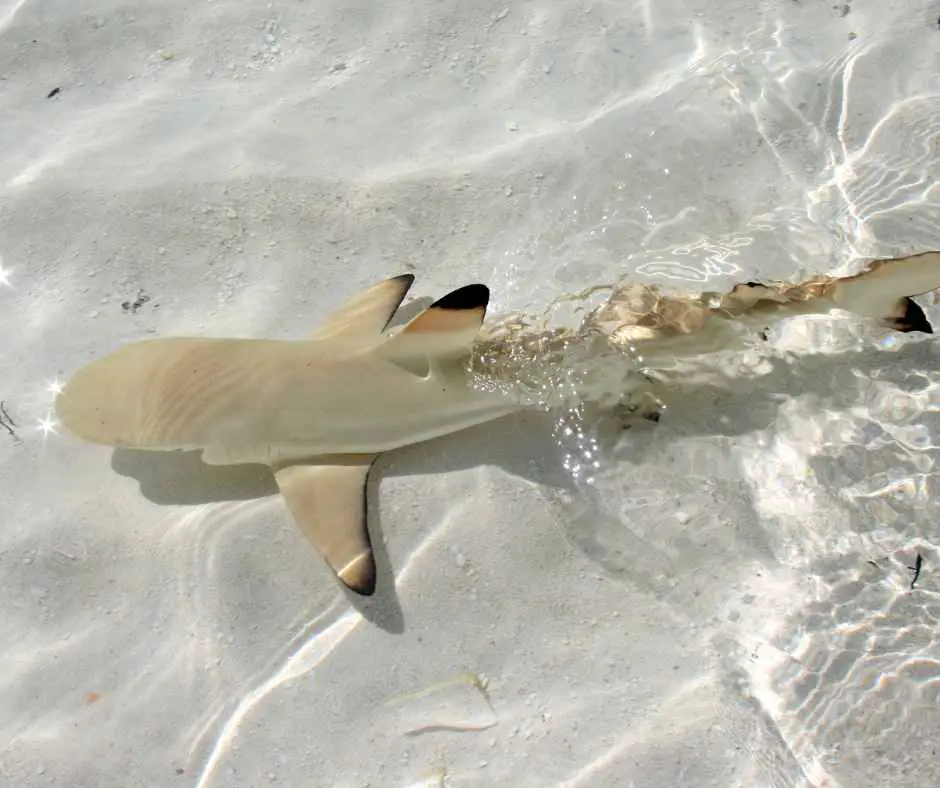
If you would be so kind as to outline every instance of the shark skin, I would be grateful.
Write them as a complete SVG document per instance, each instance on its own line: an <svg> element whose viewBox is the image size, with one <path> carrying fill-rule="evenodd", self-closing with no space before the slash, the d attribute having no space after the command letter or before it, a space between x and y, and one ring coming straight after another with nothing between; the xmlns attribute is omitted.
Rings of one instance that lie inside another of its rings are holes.
<svg viewBox="0 0 940 788"><path fill-rule="evenodd" d="M525 336L489 337L481 331L490 293L484 284L467 285L444 296L399 330L387 328L415 279L407 274L383 281L351 299L307 340L168 338L134 342L80 369L59 394L55 405L59 421L78 438L103 445L161 451L201 449L207 465L258 463L270 466L287 507L305 536L345 586L364 597L375 593L376 569L368 530L365 491L370 469L378 454L468 428L529 407L500 391L485 391L471 384L470 357L484 343L522 341ZM801 284L744 282L723 295L664 296L657 288L631 284L616 288L606 303L586 317L580 334L603 337L612 345L628 344L655 361L704 354L723 348L741 335L727 329L757 330L785 317L840 309L857 313L895 331L934 333L925 313L910 297L940 289L940 251L874 262L857 275L840 278L817 278Z"/></svg>
<svg viewBox="0 0 940 788"><path fill-rule="evenodd" d="M724 349L745 331L759 331L780 320L799 315L822 314L838 309L873 320L876 324L903 333L913 332L933 333L933 329L922 309L912 298L940 289L940 252L926 252L906 257L875 260L857 274L841 278L819 277L800 283L776 282L748 282L737 285L728 293L705 292L694 296L663 296L656 287L628 285L616 289L607 302L588 316L586 323L619 344L632 344L646 357L654 359L699 355Z"/></svg>

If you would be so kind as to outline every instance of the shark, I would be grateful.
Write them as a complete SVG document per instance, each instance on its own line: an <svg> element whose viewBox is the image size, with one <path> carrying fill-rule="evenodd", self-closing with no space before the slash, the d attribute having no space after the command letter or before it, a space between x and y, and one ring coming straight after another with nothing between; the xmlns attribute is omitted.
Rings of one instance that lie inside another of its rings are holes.
<svg viewBox="0 0 940 788"><path fill-rule="evenodd" d="M391 325L416 278L410 273L386 279L357 294L327 318L313 334L299 339L168 337L132 342L78 369L56 397L57 420L76 437L95 444L154 451L199 451L208 465L263 464L270 468L287 508L303 534L344 586L361 597L375 594L377 574L368 524L366 488L370 471L380 454L492 421L533 406L503 386L480 385L472 362L482 348L509 350L518 345L587 339L642 352L646 365L669 364L682 357L696 357L729 347L774 321L801 314L820 314L843 309L895 332L933 334L933 327L915 297L940 289L940 251L872 261L860 273L843 277L817 277L802 283L744 281L725 293L667 294L657 286L631 283L612 288L608 300L588 314L578 328L547 332L507 319L501 332L483 327L491 292L485 284L469 284L447 293L403 325Z"/></svg>

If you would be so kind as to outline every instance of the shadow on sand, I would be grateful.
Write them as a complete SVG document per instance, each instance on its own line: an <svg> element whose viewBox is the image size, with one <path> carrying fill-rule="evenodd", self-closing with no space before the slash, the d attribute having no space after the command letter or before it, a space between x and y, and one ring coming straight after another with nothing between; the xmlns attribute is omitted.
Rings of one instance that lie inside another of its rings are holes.
<svg viewBox="0 0 940 788"><path fill-rule="evenodd" d="M730 379L705 385L673 386L657 392L667 409L658 425L639 418L611 418L609 413L588 415L584 427L597 438L603 462L640 465L652 446L689 437L742 435L774 425L780 403L794 396L811 395L818 398L820 408L843 408L861 404L872 380L889 381L908 391L928 383L924 371L934 368L936 353L933 343L929 341L905 341L891 351L874 347L833 354L770 357L770 370L756 378ZM395 589L393 571L384 544L377 495L384 468L392 464L396 475L446 473L490 464L539 486L570 493L577 501L583 490L565 469L555 432L558 414L533 410L507 417L423 444L397 450L393 463L381 456L371 472L368 491L369 523L379 576L377 595L367 599L346 591L350 603L366 618L389 632L403 632L404 620ZM262 465L210 466L202 462L200 452L158 452L115 450L111 466L117 473L138 480L143 496L158 504L188 505L254 499L278 494L271 471ZM584 524L593 514L562 525L573 543L608 571L614 570ZM623 440L627 427L634 427L627 440Z"/></svg>

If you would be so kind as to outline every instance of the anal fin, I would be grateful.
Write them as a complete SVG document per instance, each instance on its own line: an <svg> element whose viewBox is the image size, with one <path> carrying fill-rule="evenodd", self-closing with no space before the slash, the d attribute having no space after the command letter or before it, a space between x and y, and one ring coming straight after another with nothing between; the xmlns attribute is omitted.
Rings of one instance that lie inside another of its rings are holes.
<svg viewBox="0 0 940 788"><path fill-rule="evenodd" d="M376 570L366 517L366 484L375 455L339 455L296 462L274 468L277 484L293 517L303 534L324 559L344 585L357 594L370 597L375 591Z"/></svg>

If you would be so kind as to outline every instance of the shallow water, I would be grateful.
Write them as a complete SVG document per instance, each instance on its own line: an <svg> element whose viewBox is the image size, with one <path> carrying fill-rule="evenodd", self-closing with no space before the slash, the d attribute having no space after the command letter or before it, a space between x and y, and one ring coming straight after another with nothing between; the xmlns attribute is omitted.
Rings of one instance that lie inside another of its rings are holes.
<svg viewBox="0 0 940 788"><path fill-rule="evenodd" d="M940 737L936 485L938 381L934 342L883 337L845 316L795 320L773 335L773 352L663 392L660 422L571 409L515 417L380 458L370 492L380 560L380 593L368 604L346 596L302 541L262 469L205 469L193 456L144 456L80 444L58 431L50 413L56 387L82 364L131 339L176 333L300 337L357 288L408 269L417 273L416 295L433 296L475 279L493 288L492 314L542 310L560 296L632 277L715 291L742 279L846 273L862 258L940 248L938 176L940 33L931 3L794 2L452 2L291 4L0 0L0 395L9 429L0 426L0 665L0 782L11 785L346 785L921 786L939 783L934 742ZM914 590L909 569L919 552L924 563Z"/></svg>

